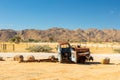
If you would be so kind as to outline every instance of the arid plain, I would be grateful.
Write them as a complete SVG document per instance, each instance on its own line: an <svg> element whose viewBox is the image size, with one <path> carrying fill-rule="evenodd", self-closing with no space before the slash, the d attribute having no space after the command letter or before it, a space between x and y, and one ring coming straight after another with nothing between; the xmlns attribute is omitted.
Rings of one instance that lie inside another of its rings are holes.
<svg viewBox="0 0 120 80"><path fill-rule="evenodd" d="M113 49L115 48L119 48L119 44L99 44L92 44L92 47L95 47L90 49L92 50L91 52L93 53L91 54L94 58L94 61L92 62L88 62L85 64L75 64L63 63L61 64L57 62L36 62L20 63L16 62L18 61L13 61L13 56L17 54L21 54L25 56L25 57L30 54L34 55L37 58L47 58L48 56L48 54L51 55L50 53L36 53L18 52L9 52L5 53L1 52L0 55L0 56L4 57L5 61L0 61L0 80L120 80L120 75L119 77L120 71L120 54L118 53L114 53ZM104 57L109 57L110 59L110 64L101 64L102 59L106 58ZM81 45L85 47L87 45L88 48L91 44L83 44ZM56 53L52 53L52 55L58 56L57 55ZM49 45L51 45L50 43ZM101 51L100 49L101 47ZM17 48L16 49L17 51ZM108 49L105 49L106 48ZM99 53L96 53L97 52ZM40 55L37 55L38 54Z"/></svg>

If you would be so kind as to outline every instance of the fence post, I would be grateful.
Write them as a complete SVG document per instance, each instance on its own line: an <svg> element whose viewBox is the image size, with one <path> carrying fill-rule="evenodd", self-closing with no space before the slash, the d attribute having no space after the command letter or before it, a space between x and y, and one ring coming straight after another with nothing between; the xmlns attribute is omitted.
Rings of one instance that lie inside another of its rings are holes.
<svg viewBox="0 0 120 80"><path fill-rule="evenodd" d="M13 51L15 51L15 45L13 43Z"/></svg>
<svg viewBox="0 0 120 80"><path fill-rule="evenodd" d="M6 51L7 47L6 48L7 45L3 43L3 51Z"/></svg>

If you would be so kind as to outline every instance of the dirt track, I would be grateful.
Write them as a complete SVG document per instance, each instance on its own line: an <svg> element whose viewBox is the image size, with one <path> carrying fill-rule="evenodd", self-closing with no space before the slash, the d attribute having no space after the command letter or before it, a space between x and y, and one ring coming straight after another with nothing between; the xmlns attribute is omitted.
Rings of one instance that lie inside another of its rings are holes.
<svg viewBox="0 0 120 80"><path fill-rule="evenodd" d="M5 58L9 57L7 58L13 57L18 54L19 54L23 55L26 60L26 57L29 55L34 55L36 59L42 59L47 58L51 55L55 55L53 56L57 57L57 53L0 53L0 56ZM100 61L106 57L109 57L111 59L111 63L116 63L114 64L120 63L120 54L116 54L118 53L114 54L90 54L94 57L94 61L100 62Z"/></svg>
<svg viewBox="0 0 120 80"><path fill-rule="evenodd" d="M19 63L15 61L9 61L11 60L4 61L0 61L0 80L120 80L120 75L119 77L120 71L120 55L118 54L98 54L100 55L94 54L95 61L93 63L89 64L62 64L58 63L44 62L36 63L38 62L26 63ZM99 62L105 57L110 57L111 59L111 64L107 65L99 64ZM7 54L8 57L10 57L10 54ZM0 54L0 56L6 56L1 54ZM24 55L25 56L28 54Z"/></svg>

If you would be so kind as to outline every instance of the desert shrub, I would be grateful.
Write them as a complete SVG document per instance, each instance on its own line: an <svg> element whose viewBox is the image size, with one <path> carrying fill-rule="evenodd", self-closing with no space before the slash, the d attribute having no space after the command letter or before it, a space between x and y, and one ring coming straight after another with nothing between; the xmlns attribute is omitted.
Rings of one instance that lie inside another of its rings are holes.
<svg viewBox="0 0 120 80"><path fill-rule="evenodd" d="M120 48L116 49L114 49L115 52L120 53Z"/></svg>
<svg viewBox="0 0 120 80"><path fill-rule="evenodd" d="M23 55L15 55L13 58L14 61L17 61L22 62L24 59Z"/></svg>
<svg viewBox="0 0 120 80"><path fill-rule="evenodd" d="M104 64L109 64L110 62L110 58L107 57L103 59L101 63Z"/></svg>
<svg viewBox="0 0 120 80"><path fill-rule="evenodd" d="M32 55L28 55L27 57L27 61L35 61L35 57Z"/></svg>
<svg viewBox="0 0 120 80"><path fill-rule="evenodd" d="M3 57L0 57L0 61L4 60L3 59Z"/></svg>
<svg viewBox="0 0 120 80"><path fill-rule="evenodd" d="M37 46L32 46L28 48L25 49L28 50L31 52L51 52L52 48L47 45L42 46L36 45Z"/></svg>

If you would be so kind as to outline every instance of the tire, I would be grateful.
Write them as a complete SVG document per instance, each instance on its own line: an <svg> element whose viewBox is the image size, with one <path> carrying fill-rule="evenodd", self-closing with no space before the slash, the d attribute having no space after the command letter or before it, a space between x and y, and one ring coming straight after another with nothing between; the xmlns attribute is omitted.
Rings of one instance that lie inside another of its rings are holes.
<svg viewBox="0 0 120 80"><path fill-rule="evenodd" d="M84 64L86 59L86 57L85 56L81 56L78 61L80 63Z"/></svg>

